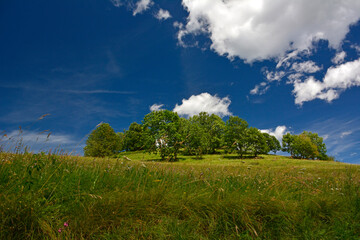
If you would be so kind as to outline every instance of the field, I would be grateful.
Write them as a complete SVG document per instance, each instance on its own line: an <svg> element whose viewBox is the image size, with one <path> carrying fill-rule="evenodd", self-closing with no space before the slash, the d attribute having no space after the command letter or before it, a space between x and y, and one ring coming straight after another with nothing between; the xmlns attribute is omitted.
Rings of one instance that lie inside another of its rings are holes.
<svg viewBox="0 0 360 240"><path fill-rule="evenodd" d="M199 160L193 157L180 156L180 161L172 163L158 161L158 156L136 152L120 155L116 158L103 159L39 154L16 154L0 153L0 239L360 239L360 166L341 163L304 160L296 160L285 157L272 155L263 155L257 159L239 159L234 155L208 155Z"/></svg>

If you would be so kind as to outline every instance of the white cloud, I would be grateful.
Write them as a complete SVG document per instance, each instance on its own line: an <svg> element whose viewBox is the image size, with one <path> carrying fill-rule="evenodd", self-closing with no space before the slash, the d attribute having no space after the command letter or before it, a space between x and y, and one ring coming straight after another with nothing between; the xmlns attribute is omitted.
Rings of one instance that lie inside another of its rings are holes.
<svg viewBox="0 0 360 240"><path fill-rule="evenodd" d="M171 16L171 15L168 10L166 10L160 9L156 15L155 14L155 18L157 18L159 20L165 20L172 17Z"/></svg>
<svg viewBox="0 0 360 240"><path fill-rule="evenodd" d="M176 105L173 111L178 113L179 115L183 115L191 117L202 112L206 112L210 114L214 114L218 115L222 117L231 115L228 108L231 103L231 101L228 97L220 98L216 95L213 96L208 93L203 93L201 94L192 96L188 99L183 99L181 105L176 104Z"/></svg>
<svg viewBox="0 0 360 240"><path fill-rule="evenodd" d="M268 133L268 134L276 137L280 142L281 143L283 135L287 133L287 127L285 126L278 126L277 128L276 126L275 132L273 129L269 129L259 130L264 133Z"/></svg>
<svg viewBox="0 0 360 240"><path fill-rule="evenodd" d="M335 64L339 64L343 63L346 56L346 52L344 51L340 51L342 52L338 52L332 60L333 63Z"/></svg>
<svg viewBox="0 0 360 240"><path fill-rule="evenodd" d="M140 14L145 11L149 9L153 4L154 3L150 0L140 0L136 3L136 7L133 12L133 16L137 16L135 15Z"/></svg>
<svg viewBox="0 0 360 240"><path fill-rule="evenodd" d="M50 144L71 144L75 143L71 136L68 135L54 134L50 132L46 131L43 132L25 131L20 132L19 130L15 130L7 134L7 139L13 139L20 140L20 138L23 142L30 143L44 143L46 142Z"/></svg>
<svg viewBox="0 0 360 240"><path fill-rule="evenodd" d="M321 68L317 66L315 62L311 61L304 61L306 62L294 63L292 66L292 70L294 70L299 73L313 73L317 72L321 70Z"/></svg>
<svg viewBox="0 0 360 240"><path fill-rule="evenodd" d="M295 96L295 103L301 105L305 102L314 100L315 99L321 99L330 102L338 98L341 92L348 88L355 86L360 86L360 59L354 61L345 63L328 69L323 81L318 81L312 76L307 79L303 82L299 81L294 81L294 88L293 92Z"/></svg>
<svg viewBox="0 0 360 240"><path fill-rule="evenodd" d="M250 94L255 95L262 95L266 93L270 87L271 86L268 86L266 82L263 82L259 84L254 87L255 88L250 91Z"/></svg>
<svg viewBox="0 0 360 240"><path fill-rule="evenodd" d="M156 111L162 110L162 106L163 108L164 104L152 104L154 105L150 106L150 110L151 112Z"/></svg>
<svg viewBox="0 0 360 240"><path fill-rule="evenodd" d="M342 132L340 136L342 138L343 138L353 133L352 131L344 131L346 132Z"/></svg>
<svg viewBox="0 0 360 240"><path fill-rule="evenodd" d="M265 71L265 74L267 81L271 82L274 81L279 81L287 74L283 71L267 71L269 70Z"/></svg>
<svg viewBox="0 0 360 240"><path fill-rule="evenodd" d="M360 46L355 44L352 44L350 47L354 49L359 53L360 53Z"/></svg>
<svg viewBox="0 0 360 240"><path fill-rule="evenodd" d="M110 0L112 4L116 7L118 7L122 6L122 4L121 0Z"/></svg>
<svg viewBox="0 0 360 240"><path fill-rule="evenodd" d="M38 151L57 150L65 150L60 147L67 147L74 148L77 143L72 136L63 134L54 134L48 131L39 132L31 131L26 131L14 130L1 139L0 140L1 146L7 151L12 151L16 149L14 148L21 143L22 145L20 150L22 150L26 147L31 148L28 150L38 152Z"/></svg>
<svg viewBox="0 0 360 240"><path fill-rule="evenodd" d="M211 48L220 55L230 58L238 57L248 62L284 56L288 51L294 50L301 51L313 48L313 41L321 39L328 40L330 47L337 49L348 32L350 25L356 23L360 16L360 0L334 0L330 1L316 0L277 0L273 1L263 0L183 0L182 4L188 13L187 23L178 33L179 42L184 44L184 36L191 34L195 35L206 34L212 40Z"/></svg>
<svg viewBox="0 0 360 240"><path fill-rule="evenodd" d="M295 74L291 74L287 77L288 79L287 84L290 84L295 82L296 81L300 81L304 75L301 73L293 73Z"/></svg>
<svg viewBox="0 0 360 240"><path fill-rule="evenodd" d="M299 59L299 56L298 55L300 54L298 50L293 50L295 51L292 51L284 56L280 58L276 66L276 68L279 68L283 66L284 64L286 68L290 66L290 62L288 61L295 59ZM307 50L306 52L308 52Z"/></svg>

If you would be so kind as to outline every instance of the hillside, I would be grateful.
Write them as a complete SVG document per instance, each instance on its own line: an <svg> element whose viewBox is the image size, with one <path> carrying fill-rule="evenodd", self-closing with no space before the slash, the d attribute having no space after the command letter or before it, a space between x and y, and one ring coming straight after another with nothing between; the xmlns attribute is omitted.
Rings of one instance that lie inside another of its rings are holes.
<svg viewBox="0 0 360 240"><path fill-rule="evenodd" d="M257 159L237 159L236 155L206 155L200 161L193 157L180 156L180 161L172 163L156 161L160 156L139 153L124 153L117 158L108 159L32 154L19 155L0 153L0 239L42 238L57 239L291 239L357 239L360 235L360 166L342 163L306 160L296 160L281 156L262 155Z"/></svg>

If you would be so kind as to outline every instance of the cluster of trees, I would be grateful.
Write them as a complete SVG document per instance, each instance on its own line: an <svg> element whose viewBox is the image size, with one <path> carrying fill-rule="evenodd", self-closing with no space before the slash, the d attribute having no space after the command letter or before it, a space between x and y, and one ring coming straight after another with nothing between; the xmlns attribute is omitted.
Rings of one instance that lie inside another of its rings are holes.
<svg viewBox="0 0 360 240"><path fill-rule="evenodd" d="M148 152L159 153L162 160L176 161L180 152L187 155L195 155L200 157L204 154L212 154L217 152L221 149L227 153L237 152L241 158L247 155L256 156L282 150L287 151L294 157L321 159L325 159L326 153L326 148L319 136L306 131L298 136L289 134L284 136L282 149L279 141L273 136L266 133L262 133L259 129L249 126L246 121L236 116L231 116L225 123L219 116L203 112L188 119L179 117L177 113L166 110L160 111L154 111L146 115L141 124L135 122L130 125L128 130L121 133L116 133L109 124L104 123L97 127L89 136L84 149L85 156L94 156L101 157L114 155L122 151L133 151L144 150ZM314 151L309 155L312 149Z"/></svg>
<svg viewBox="0 0 360 240"><path fill-rule="evenodd" d="M290 153L293 158L311 159L326 160L330 160L326 153L327 151L325 143L323 143L323 138L319 137L317 133L314 133L305 131L299 135L292 135L289 133L285 134L282 139L283 151Z"/></svg>

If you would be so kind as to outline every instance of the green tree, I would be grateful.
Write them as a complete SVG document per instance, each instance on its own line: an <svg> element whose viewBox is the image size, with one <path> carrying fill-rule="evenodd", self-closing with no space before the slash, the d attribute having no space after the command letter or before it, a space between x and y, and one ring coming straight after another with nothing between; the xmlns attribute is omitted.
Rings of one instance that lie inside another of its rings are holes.
<svg viewBox="0 0 360 240"><path fill-rule="evenodd" d="M317 159L322 160L328 160L327 151L326 145L323 141L323 138L318 136L318 135L319 134L305 131L301 134L304 134L310 138L312 143L314 143L317 147L318 154L316 157Z"/></svg>
<svg viewBox="0 0 360 240"><path fill-rule="evenodd" d="M209 153L215 153L217 149L222 147L223 143L223 137L225 129L225 122L218 116L214 114L211 114L209 118L208 128L206 130L210 136L209 137L210 142L209 147Z"/></svg>
<svg viewBox="0 0 360 240"><path fill-rule="evenodd" d="M214 114L210 115L206 112L201 112L199 115L195 115L188 120L189 137L186 141L190 143L188 144L194 146L196 145L202 153L206 154L211 153L215 153L216 149L220 148L222 145L223 135L225 127L225 124L222 119L218 116ZM197 141L197 143L191 143L191 141Z"/></svg>
<svg viewBox="0 0 360 240"><path fill-rule="evenodd" d="M266 141L267 146L269 147L269 151L275 152L273 153L276 154L276 152L281 150L281 146L279 141L275 138L277 137L271 135L267 133L262 133ZM263 153L267 153L269 152L265 152Z"/></svg>
<svg viewBox="0 0 360 240"><path fill-rule="evenodd" d="M143 126L135 122L133 122L129 127L129 129L125 132L124 143L124 149L127 151L134 151L143 150L144 145L143 140Z"/></svg>
<svg viewBox="0 0 360 240"><path fill-rule="evenodd" d="M283 149L281 149L285 152L287 152L291 154L291 156L294 156L293 151L294 153L294 136L289 133L288 133L284 135L282 139L282 143Z"/></svg>
<svg viewBox="0 0 360 240"><path fill-rule="evenodd" d="M99 157L112 156L120 151L121 151L121 140L118 134L116 134L112 127L107 123L102 123L95 129L91 133L88 138L86 142L86 146L84 148L84 156Z"/></svg>
<svg viewBox="0 0 360 240"><path fill-rule="evenodd" d="M196 121L192 121L193 120L188 120L185 126L184 125L185 129L186 135L185 133L184 144L186 154L195 155L199 158L205 153L207 152L209 142L208 135L205 130L203 126L198 122Z"/></svg>
<svg viewBox="0 0 360 240"><path fill-rule="evenodd" d="M244 120L236 116L230 116L228 120L226 121L225 126L225 130L224 139L225 145L229 151L237 151L237 152L242 158L244 153L246 153L247 149L248 149L249 145L247 141L247 136L246 131L248 127L248 123Z"/></svg>
<svg viewBox="0 0 360 240"><path fill-rule="evenodd" d="M262 153L266 153L270 151L270 149L266 142L266 139L262 133L256 128L252 127L246 130L246 142L247 142L249 146L248 148L251 154L253 154L256 158L257 156L257 155Z"/></svg>
<svg viewBox="0 0 360 240"><path fill-rule="evenodd" d="M307 159L315 159L318 154L319 154L317 148L316 144L315 144L311 141L310 137L305 134L301 134L299 135L294 135L293 151L293 155L298 158Z"/></svg>
<svg viewBox="0 0 360 240"><path fill-rule="evenodd" d="M180 118L176 113L166 110L159 111L154 111L150 113L145 116L143 121L144 131L144 146L147 151L156 153L159 152L162 160L176 161L178 152L182 144L181 123Z"/></svg>
<svg viewBox="0 0 360 240"><path fill-rule="evenodd" d="M326 154L326 146L321 137L319 137L317 133L314 133L305 131L299 135L292 135L289 133L283 136L283 151L289 152L292 157L299 158L326 160L330 158Z"/></svg>

